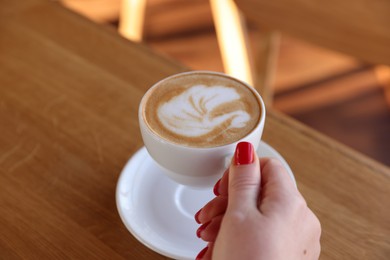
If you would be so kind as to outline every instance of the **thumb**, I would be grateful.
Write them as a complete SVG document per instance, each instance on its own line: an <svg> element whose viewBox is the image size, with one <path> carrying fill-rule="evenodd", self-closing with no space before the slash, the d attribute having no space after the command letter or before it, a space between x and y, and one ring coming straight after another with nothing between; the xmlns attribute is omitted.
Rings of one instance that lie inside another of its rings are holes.
<svg viewBox="0 0 390 260"><path fill-rule="evenodd" d="M230 167L229 172L228 204L228 210L241 211L245 211L251 208L256 208L258 200L260 185L260 166L258 157L255 152L252 144L247 142L240 142L236 148L235 154Z"/></svg>

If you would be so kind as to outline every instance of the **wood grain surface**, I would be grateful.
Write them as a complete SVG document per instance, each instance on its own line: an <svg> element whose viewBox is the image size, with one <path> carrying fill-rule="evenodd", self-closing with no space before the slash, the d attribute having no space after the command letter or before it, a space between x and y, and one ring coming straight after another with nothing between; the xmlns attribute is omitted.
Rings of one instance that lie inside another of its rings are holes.
<svg viewBox="0 0 390 260"><path fill-rule="evenodd" d="M115 197L116 182L125 163L143 145L138 127L137 112L141 97L153 83L167 76L187 69L167 59L156 55L146 47L123 39L111 28L94 24L51 1L28 0L22 1L2 1L0 12L0 246L0 259L167 259L145 247L130 234L122 223L116 210ZM290 164L295 174L299 188L322 223L322 259L387 259L390 254L390 204L390 173L389 169L278 113L268 110L264 139L281 153Z"/></svg>

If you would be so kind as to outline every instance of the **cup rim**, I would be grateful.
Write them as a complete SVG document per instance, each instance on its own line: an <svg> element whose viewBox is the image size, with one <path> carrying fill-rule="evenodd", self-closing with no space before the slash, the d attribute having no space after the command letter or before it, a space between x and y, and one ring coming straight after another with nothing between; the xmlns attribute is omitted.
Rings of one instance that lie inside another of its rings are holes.
<svg viewBox="0 0 390 260"><path fill-rule="evenodd" d="M143 123L145 130L155 138L166 144L167 144L184 149L207 150L213 149L217 149L221 148L235 144L249 136L253 133L260 127L264 127L266 114L266 108L263 100L261 96L254 87L243 81L221 72L210 71L206 70L191 70L193 71L188 71L176 73L162 79L153 84L144 94L139 105L138 114L140 128ZM143 121L144 115L143 107L147 99L148 94L152 92L159 84L168 80L188 74L200 74L215 75L219 76L224 77L237 82L243 85L249 89L253 93L257 100L260 106L261 110L260 117L257 124L253 129L240 139L233 142L221 145L210 147L202 147L192 146L181 144L176 143L169 140L160 136L153 131L149 126L145 119Z"/></svg>

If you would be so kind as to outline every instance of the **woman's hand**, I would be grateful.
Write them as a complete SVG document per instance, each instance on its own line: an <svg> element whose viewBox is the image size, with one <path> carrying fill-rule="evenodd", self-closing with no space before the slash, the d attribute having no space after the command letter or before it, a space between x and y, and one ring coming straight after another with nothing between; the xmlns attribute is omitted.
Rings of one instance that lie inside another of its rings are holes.
<svg viewBox="0 0 390 260"><path fill-rule="evenodd" d="M259 160L251 144L244 142L238 144L235 155L229 168L213 190L217 196L200 210L195 217L198 223L202 224L198 230L197 235L204 240L209 242L208 246L198 254L197 259L237 260L242 259L288 260L297 259L318 259L320 252L320 241L321 227L317 218L309 208L285 169L278 160L266 158Z"/></svg>

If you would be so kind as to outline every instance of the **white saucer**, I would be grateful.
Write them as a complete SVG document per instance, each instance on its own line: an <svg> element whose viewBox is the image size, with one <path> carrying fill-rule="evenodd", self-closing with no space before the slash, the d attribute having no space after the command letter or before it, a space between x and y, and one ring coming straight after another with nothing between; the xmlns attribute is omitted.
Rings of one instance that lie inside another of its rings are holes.
<svg viewBox="0 0 390 260"><path fill-rule="evenodd" d="M116 192L116 199L118 211L121 218L128 230L143 244L153 250L168 257L181 260L194 259L199 252L206 246L206 243L196 236L196 231L199 226L194 219L194 214L209 201L215 197L212 190L206 190L192 189L178 184L161 173L159 168L149 155L145 147L143 147L127 162L118 180ZM260 157L275 157L282 161L289 173L292 179L295 181L293 174L287 163L278 152L266 143L261 142L257 152Z"/></svg>

